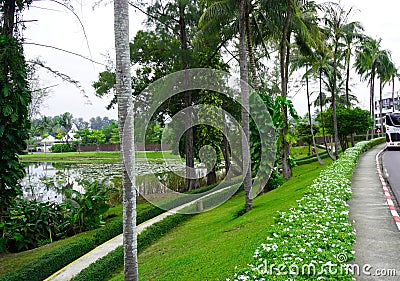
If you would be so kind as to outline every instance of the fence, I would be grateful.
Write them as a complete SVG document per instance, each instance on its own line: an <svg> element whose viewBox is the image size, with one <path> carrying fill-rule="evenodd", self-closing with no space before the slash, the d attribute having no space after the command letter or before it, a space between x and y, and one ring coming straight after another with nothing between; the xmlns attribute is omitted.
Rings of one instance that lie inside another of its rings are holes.
<svg viewBox="0 0 400 281"><path fill-rule="evenodd" d="M77 151L81 152L96 151L120 151L120 144L79 144L77 147ZM168 144L150 144L136 143L135 146L136 151L161 151L170 150L170 145Z"/></svg>

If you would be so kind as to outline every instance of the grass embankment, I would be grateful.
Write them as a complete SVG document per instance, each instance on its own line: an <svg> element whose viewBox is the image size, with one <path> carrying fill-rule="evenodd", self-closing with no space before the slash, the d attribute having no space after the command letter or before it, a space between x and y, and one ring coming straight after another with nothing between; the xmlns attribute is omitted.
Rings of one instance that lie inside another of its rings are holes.
<svg viewBox="0 0 400 281"><path fill-rule="evenodd" d="M270 226L278 210L285 210L295 205L297 200L301 198L308 191L308 187L312 182L326 166L321 166L317 162L296 167L293 171L293 177L279 188L254 199L254 207L252 211L237 218L238 213L242 210L244 202L244 194L240 193L219 207L207 212L199 214L181 225L140 253L139 258L139 272L141 280L224 280L228 277L233 275L236 266L245 266L252 261L253 253L257 246L264 242ZM119 271L111 280L123 280L123 272ZM327 160L326 164L332 163Z"/></svg>
<svg viewBox="0 0 400 281"><path fill-rule="evenodd" d="M20 155L20 162L46 162L69 163L89 163L98 162L102 163L119 162L121 161L121 156L120 152L67 152L63 153L36 153L32 154ZM163 151L165 152L155 151L144 152L136 152L136 159L139 161L143 161L146 157L148 161L154 161L159 162L164 160L162 159L173 159L179 162L180 158L176 155L172 154L171 151Z"/></svg>
<svg viewBox="0 0 400 281"><path fill-rule="evenodd" d="M304 157L310 156L312 154L309 154L309 150L308 146L293 146L295 147L291 147L290 151L291 155L294 159L300 159ZM325 151L325 149L324 149L317 147L317 151L320 153L326 152Z"/></svg>

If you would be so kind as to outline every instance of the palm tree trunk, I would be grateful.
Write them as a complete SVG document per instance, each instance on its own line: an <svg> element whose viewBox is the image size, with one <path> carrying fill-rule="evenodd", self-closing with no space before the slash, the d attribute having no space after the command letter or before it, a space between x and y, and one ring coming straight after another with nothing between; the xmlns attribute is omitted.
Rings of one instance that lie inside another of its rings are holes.
<svg viewBox="0 0 400 281"><path fill-rule="evenodd" d="M380 80L380 100L379 104L380 114L380 126L381 131L380 133L382 137L383 135L383 118L382 109L383 103L382 96L383 86L383 82L381 78Z"/></svg>
<svg viewBox="0 0 400 281"><path fill-rule="evenodd" d="M319 68L319 93L320 107L320 111L321 113L323 112L322 97L322 68ZM325 130L324 126L322 126L322 130L324 143L325 149L329 157L333 160L334 160L334 158L331 154L328 148L327 143L325 132ZM321 118L322 124L324 124L324 120L322 114L321 114Z"/></svg>
<svg viewBox="0 0 400 281"><path fill-rule="evenodd" d="M348 108L352 107L351 106L349 98L349 89L350 71L350 55L346 54L346 103ZM352 133L351 136L351 143L354 148L355 141L354 143L354 133Z"/></svg>
<svg viewBox="0 0 400 281"><path fill-rule="evenodd" d="M350 59L349 55L348 58L346 53L346 105L349 109L350 108L349 91L349 87L350 71Z"/></svg>
<svg viewBox="0 0 400 281"><path fill-rule="evenodd" d="M374 102L374 91L375 73L375 67L373 66L371 71L370 90L370 107L371 117L373 120L373 127L371 131L371 139L374 139L374 134L376 123L375 117Z"/></svg>
<svg viewBox="0 0 400 281"><path fill-rule="evenodd" d="M250 211L252 207L253 202L251 189L252 189L251 166L250 156L249 139L250 134L249 131L249 96L248 77L247 60L246 49L245 26L245 15L246 13L245 0L239 0L239 58L241 85L242 110L241 114L242 120L243 135L242 136L242 150L243 164L242 164L244 176L245 202L245 207L246 211ZM246 172L246 166L248 167Z"/></svg>
<svg viewBox="0 0 400 281"><path fill-rule="evenodd" d="M194 142L193 137L192 118L192 114L190 109L192 105L192 96L190 91L185 91L184 94L185 103L185 107L189 115L188 118L185 118L185 126L186 130L185 137L186 167L185 191L196 189L195 188L195 184L196 182L194 173L193 175L194 167ZM184 70L188 69L187 39L186 30L186 24L184 14L184 5L181 0L179 3L179 19L180 35L180 39L182 54L182 69ZM184 80L186 87L188 86L188 80L187 73L185 73Z"/></svg>
<svg viewBox="0 0 400 281"><path fill-rule="evenodd" d="M393 111L394 112L395 112L395 108L394 97L395 89L394 91L395 84L394 86L395 81L394 77L395 78L393 75L392 80L392 101L393 107L392 105Z"/></svg>
<svg viewBox="0 0 400 281"><path fill-rule="evenodd" d="M288 53L287 48L290 46L287 46L288 42L289 27L291 15L292 4L291 0L287 0L287 13L285 23L282 34L280 45L280 60L281 82L281 93L282 97L287 97L287 86L288 82L287 80L288 74L286 73L288 62L289 61L287 57ZM281 109L282 113L283 124L282 133L282 165L283 177L285 180L289 179L292 175L292 169L289 162L290 146L285 137L287 134L289 129L288 124L288 114L286 105L282 105Z"/></svg>
<svg viewBox="0 0 400 281"><path fill-rule="evenodd" d="M245 25L247 44L248 53L250 65L250 70L252 74L252 79L253 87L256 92L259 92L259 87L257 79L257 75L255 61L254 53L251 39L250 24L249 13L248 8L246 2L246 15L245 13L246 20Z"/></svg>
<svg viewBox="0 0 400 281"><path fill-rule="evenodd" d="M339 144L338 127L337 121L336 102L336 93L337 73L337 64L338 44L338 40L336 40L334 54L334 73L333 82L332 97L333 117L334 134L335 154L335 159L338 159L338 148Z"/></svg>
<svg viewBox="0 0 400 281"><path fill-rule="evenodd" d="M229 181L230 179L230 174L227 172L230 170L231 166L230 156L229 149L229 143L226 136L227 136L227 127L225 111L226 103L227 102L223 101L222 106L223 129L223 146L222 153L224 158L225 164L225 176L226 176L225 180Z"/></svg>
<svg viewBox="0 0 400 281"><path fill-rule="evenodd" d="M125 122L129 112L133 109L130 68L129 30L129 7L128 0L114 0L114 24L115 38L116 60L116 90L118 102L118 112L119 132L121 140L121 152L123 160L123 221L124 267L124 276L125 280L138 281L137 244L136 221L136 195L134 178L129 178L128 169L132 169L135 161L133 127L133 122Z"/></svg>
<svg viewBox="0 0 400 281"><path fill-rule="evenodd" d="M310 128L311 133L312 137L313 146L316 152L317 158L318 160L321 165L324 165L324 163L320 157L316 146L315 140L312 123L311 113L310 98L309 89L309 85L308 76L306 76L306 83L307 101L308 113ZM308 67L306 69L308 72Z"/></svg>

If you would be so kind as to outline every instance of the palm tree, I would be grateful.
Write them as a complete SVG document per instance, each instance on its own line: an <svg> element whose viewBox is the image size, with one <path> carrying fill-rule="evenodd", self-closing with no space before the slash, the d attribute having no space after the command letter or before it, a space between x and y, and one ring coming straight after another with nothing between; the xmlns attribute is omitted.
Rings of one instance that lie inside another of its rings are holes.
<svg viewBox="0 0 400 281"><path fill-rule="evenodd" d="M375 78L378 64L381 58L382 54L380 43L381 43L381 39L376 40L369 37L366 37L361 44L360 48L356 52L356 56L355 67L363 80L367 80L370 87L370 108L371 118L373 118L373 128L371 131L372 138L374 138L375 119L374 104L374 94ZM368 133L367 136L368 139Z"/></svg>
<svg viewBox="0 0 400 281"><path fill-rule="evenodd" d="M346 35L348 36L350 32L349 31L354 30L358 23L354 22L349 22L349 20L352 10L347 11L342 7L338 4L334 3L329 3L324 7L325 9L326 15L324 19L326 28L327 31L331 40L333 53L333 61L332 92L331 90L332 96L333 122L334 128L335 158L338 159L338 147L340 142L339 140L336 108L337 100L336 101L337 84L339 67L341 55L341 49L344 40L346 43Z"/></svg>
<svg viewBox="0 0 400 281"><path fill-rule="evenodd" d="M400 76L400 75L396 66L394 64L394 68L392 74L392 111L395 112L395 110L394 95L395 91L394 88L395 82L395 78L399 78Z"/></svg>
<svg viewBox="0 0 400 281"><path fill-rule="evenodd" d="M134 178L129 175L134 164L134 145L133 122L128 122L125 124L129 113L133 108L130 67L129 30L129 5L128 0L114 0L114 26L115 38L116 60L116 90L118 105L118 118L120 139L122 140L121 148L121 152L123 160L123 173L122 177L123 191L123 226L124 260L124 276L125 280L138 281L137 244L136 221L136 194L134 182Z"/></svg>
<svg viewBox="0 0 400 281"><path fill-rule="evenodd" d="M199 29L200 27L199 37L207 38L211 34L217 33L222 43L217 47L220 48L228 41L233 39L238 33L237 27L239 18L237 16L240 9L240 3L234 0L223 0L219 1L212 1L202 15L199 21ZM254 51L253 38L253 34L251 24L256 25L254 17L251 16L253 12L257 11L255 5L250 1L245 1L244 5L245 19L245 41L247 45L247 50L253 87L255 91L259 91L259 84L257 78L257 74Z"/></svg>
<svg viewBox="0 0 400 281"><path fill-rule="evenodd" d="M345 54L346 79L346 106L349 107L351 106L349 94L350 90L349 88L350 76L350 65L353 47L356 43L362 40L363 36L361 32L364 30L362 25L358 22L350 22L343 27L344 35L343 37L346 45ZM350 9L349 13L350 13L352 9Z"/></svg>
<svg viewBox="0 0 400 281"><path fill-rule="evenodd" d="M383 104L382 93L384 85L389 82L392 78L395 72L397 72L397 71L394 64L391 60L391 56L390 51L386 50L381 50L378 62L377 63L377 74L379 79L380 87L380 95L379 108L380 112L379 116L380 120L381 134L383 134L383 121L382 108Z"/></svg>
<svg viewBox="0 0 400 281"><path fill-rule="evenodd" d="M266 14L266 25L270 27L273 34L269 35L278 42L278 47L280 63L281 96L286 99L288 94L289 68L292 42L291 44L292 34L304 42L312 42L313 40L309 27L307 24L308 16L313 14L315 11L315 3L312 1L305 1L291 0L283 1L269 0L264 2L263 7ZM292 168L289 162L290 148L290 144L287 140L286 136L289 132L288 115L288 109L286 103L283 103L281 109L283 124L281 131L282 137L282 168L284 180L292 177Z"/></svg>
<svg viewBox="0 0 400 281"><path fill-rule="evenodd" d="M242 136L242 143L243 165L244 178L245 200L245 207L246 211L251 210L252 206L252 194L251 190L252 186L251 170L250 149L249 145L244 145L247 144L250 138L249 119L249 96L248 77L248 73L247 64L245 31L246 13L246 7L245 0L240 0L239 3L239 61L241 84L242 112L241 114L242 118L242 126L244 134ZM247 171L245 169L246 165L249 165Z"/></svg>

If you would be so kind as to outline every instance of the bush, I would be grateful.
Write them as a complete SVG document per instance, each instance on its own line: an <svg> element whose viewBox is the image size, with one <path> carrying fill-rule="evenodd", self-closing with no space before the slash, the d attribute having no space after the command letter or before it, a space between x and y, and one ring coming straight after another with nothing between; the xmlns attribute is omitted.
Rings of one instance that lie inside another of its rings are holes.
<svg viewBox="0 0 400 281"><path fill-rule="evenodd" d="M55 144L51 147L51 151L54 153L71 152L76 152L76 148L75 146L71 146L68 144Z"/></svg>
<svg viewBox="0 0 400 281"><path fill-rule="evenodd" d="M66 230L65 223L68 219L67 215L68 211L66 205L52 202L45 202L29 201L17 198L8 207L4 214L3 221L0 225L0 232L2 237L0 243L0 252L7 250L12 252L16 252L35 248L40 245L52 242L53 240L57 240L65 234Z"/></svg>
<svg viewBox="0 0 400 281"><path fill-rule="evenodd" d="M45 279L52 274L78 258L89 251L94 248L94 240L87 238L81 238L72 243L57 249L41 257L34 262L23 267L15 273L6 276L0 279L0 281L40 281Z"/></svg>
<svg viewBox="0 0 400 281"><path fill-rule="evenodd" d="M275 225L272 226L265 243L256 249L253 261L246 269L237 270L233 280L289 280L284 274L291 274L295 280L346 280L353 280L352 274L346 270L346 263L354 259L353 245L356 237L353 226L349 221L347 200L351 197L351 179L353 170L361 154L372 146L384 142L383 138L367 142L360 142L355 147L347 149L341 158L321 172L320 176L315 179L308 192L302 199L298 200L298 205L286 212L280 212L275 219Z"/></svg>

